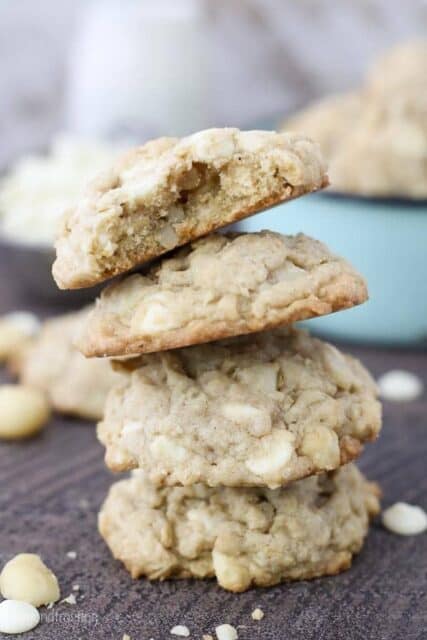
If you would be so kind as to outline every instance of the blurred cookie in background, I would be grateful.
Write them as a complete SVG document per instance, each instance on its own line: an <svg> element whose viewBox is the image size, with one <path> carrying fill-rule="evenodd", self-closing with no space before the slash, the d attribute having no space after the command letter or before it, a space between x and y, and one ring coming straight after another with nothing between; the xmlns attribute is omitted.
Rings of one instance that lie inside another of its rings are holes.
<svg viewBox="0 0 427 640"><path fill-rule="evenodd" d="M378 60L368 73L365 85L360 88L359 93L338 95L323 100L283 123L283 129L303 131L318 141L329 162L329 172L333 191L366 196L417 199L427 198L427 41L414 41L395 48Z"/></svg>
<svg viewBox="0 0 427 640"><path fill-rule="evenodd" d="M90 311L89 307L78 312L62 315L48 320L43 323L40 333L33 341L29 347L27 343L8 361L11 371L16 374L22 384L44 391L50 400L53 409L60 413L97 421L102 418L106 397L111 387L119 381L123 374L113 371L108 359L86 359L73 345L74 338Z"/></svg>

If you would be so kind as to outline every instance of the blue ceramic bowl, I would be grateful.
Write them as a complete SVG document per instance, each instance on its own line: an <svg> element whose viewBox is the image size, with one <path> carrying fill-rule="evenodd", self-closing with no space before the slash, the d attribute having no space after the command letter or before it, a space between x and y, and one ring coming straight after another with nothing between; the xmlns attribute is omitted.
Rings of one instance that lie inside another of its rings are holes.
<svg viewBox="0 0 427 640"><path fill-rule="evenodd" d="M326 243L332 251L349 260L367 279L370 298L368 302L358 307L304 323L318 333L338 339L377 344L427 346L427 201L420 202L414 201L373 199L335 195L327 192L301 198L254 216L240 223L239 228L248 231L269 229L288 234L293 234L301 231Z"/></svg>

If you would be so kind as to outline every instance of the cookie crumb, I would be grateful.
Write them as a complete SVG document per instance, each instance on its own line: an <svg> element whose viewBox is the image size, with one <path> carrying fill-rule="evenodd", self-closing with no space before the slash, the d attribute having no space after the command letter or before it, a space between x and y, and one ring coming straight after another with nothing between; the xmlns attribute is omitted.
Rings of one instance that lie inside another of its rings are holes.
<svg viewBox="0 0 427 640"><path fill-rule="evenodd" d="M72 550L71 550L67 552L66 555L69 559L73 559L73 560L77 558L77 554L76 551Z"/></svg>
<svg viewBox="0 0 427 640"><path fill-rule="evenodd" d="M216 630L216 635L218 640L238 640L238 634L236 628L229 624L223 624L216 627L215 632Z"/></svg>
<svg viewBox="0 0 427 640"><path fill-rule="evenodd" d="M122 640L131 640L131 637L127 634L123 634Z"/></svg>
<svg viewBox="0 0 427 640"><path fill-rule="evenodd" d="M385 510L382 515L383 526L394 533L401 535L417 535L427 530L427 514L420 506L412 505L402 502L398 502Z"/></svg>
<svg viewBox="0 0 427 640"><path fill-rule="evenodd" d="M208 634L203 634L202 639L203 640L214 640L212 635Z"/></svg>
<svg viewBox="0 0 427 640"><path fill-rule="evenodd" d="M72 586L72 590L75 591L80 591L80 586L81 585L75 584Z"/></svg>
<svg viewBox="0 0 427 640"><path fill-rule="evenodd" d="M259 608L256 608L252 611L251 616L253 620L258 621L262 620L264 618L264 614L263 610Z"/></svg>
<svg viewBox="0 0 427 640"><path fill-rule="evenodd" d="M170 634L182 637L190 637L190 633L189 628L183 625L176 625L170 630Z"/></svg>
<svg viewBox="0 0 427 640"><path fill-rule="evenodd" d="M75 595L71 593L70 595L65 598L61 600L60 604L65 603L71 605L76 605L77 602L76 597Z"/></svg>
<svg viewBox="0 0 427 640"><path fill-rule="evenodd" d="M415 400L423 394L424 388L423 381L417 376L409 371L396 369L383 374L377 381L381 396L386 399L397 402L407 402Z"/></svg>

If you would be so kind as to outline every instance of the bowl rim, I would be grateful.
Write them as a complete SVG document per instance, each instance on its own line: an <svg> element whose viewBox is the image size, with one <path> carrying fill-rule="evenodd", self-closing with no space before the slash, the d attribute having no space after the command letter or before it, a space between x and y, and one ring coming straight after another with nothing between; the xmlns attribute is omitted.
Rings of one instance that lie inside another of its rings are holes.
<svg viewBox="0 0 427 640"><path fill-rule="evenodd" d="M418 199L399 196L377 196L342 192L328 188L325 190L317 192L322 198L334 200L356 202L362 204L380 205L392 208L400 208L403 206L415 209L422 209L427 213L427 198Z"/></svg>

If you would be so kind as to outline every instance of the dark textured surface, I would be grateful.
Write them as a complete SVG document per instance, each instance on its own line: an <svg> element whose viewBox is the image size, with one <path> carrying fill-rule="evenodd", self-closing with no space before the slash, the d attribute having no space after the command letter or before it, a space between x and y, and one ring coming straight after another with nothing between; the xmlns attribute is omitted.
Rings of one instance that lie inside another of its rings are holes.
<svg viewBox="0 0 427 640"><path fill-rule="evenodd" d="M171 637L169 631L175 624L186 624L191 631L191 638L201 639L203 633L214 633L215 626L226 621L238 627L240 640L348 640L420 640L427 637L427 535L408 538L392 535L375 522L364 548L350 570L340 576L286 585L234 595L219 589L213 581L149 583L143 580L134 583L120 564L114 561L96 531L96 512L113 479L103 466L103 450L96 440L94 426L56 417L42 436L30 442L18 444L0 444L0 565L16 553L26 551L39 553L58 576L63 596L70 594L73 584L81 585L75 606L61 604L48 611L42 609L43 625L25 635L25 639L66 640L121 640L125 632L134 640L163 640ZM385 404L383 433L378 441L367 448L360 465L370 478L379 481L384 491L384 506L400 499L427 507L427 401L425 397L410 404ZM427 380L427 353L377 350L346 347L359 356L375 375L395 367L407 368ZM0 312L28 306L13 299L4 264L0 276ZM250 614L257 605L265 611L265 618L259 622L252 621ZM76 550L76 560L66 557L69 550Z"/></svg>

